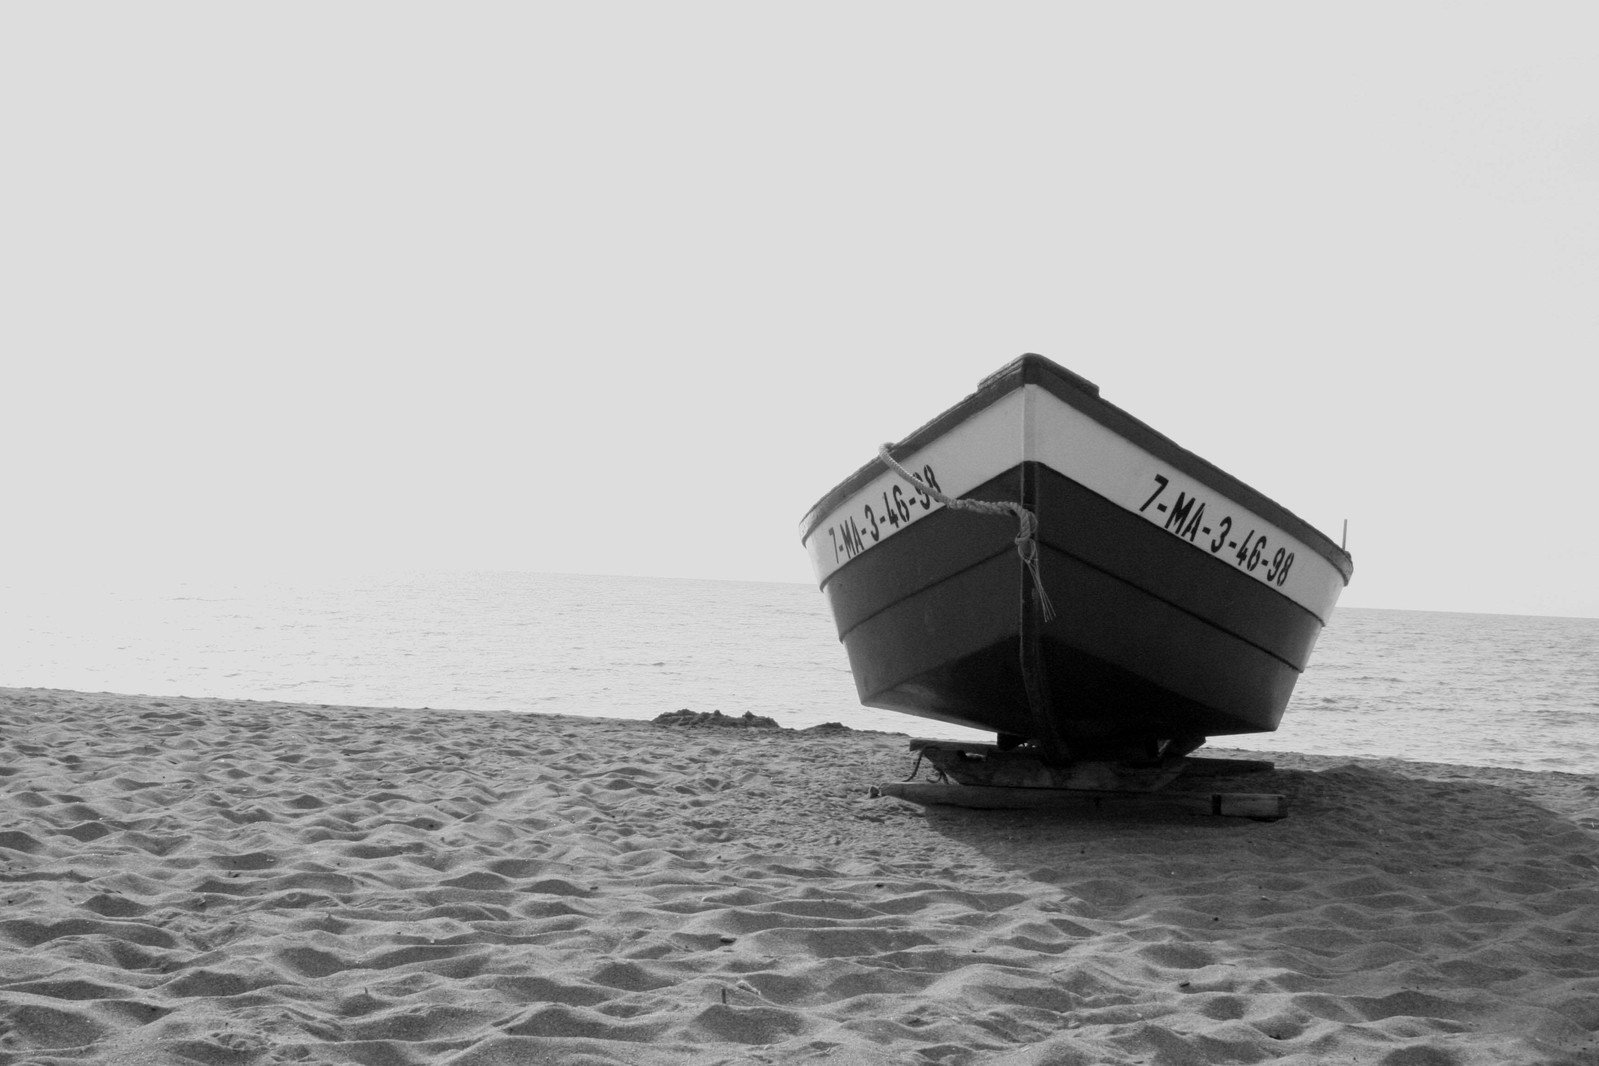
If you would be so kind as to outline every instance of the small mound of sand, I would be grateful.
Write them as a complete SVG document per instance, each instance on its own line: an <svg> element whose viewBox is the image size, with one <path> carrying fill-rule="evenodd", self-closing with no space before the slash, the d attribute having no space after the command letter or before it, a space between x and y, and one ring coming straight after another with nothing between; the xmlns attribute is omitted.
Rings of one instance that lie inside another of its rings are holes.
<svg viewBox="0 0 1599 1066"><path fill-rule="evenodd" d="M764 716L757 716L749 711L737 717L722 714L718 709L708 712L696 712L685 708L675 711L662 713L652 720L657 725L703 727L761 728L776 729L781 728L774 719Z"/></svg>

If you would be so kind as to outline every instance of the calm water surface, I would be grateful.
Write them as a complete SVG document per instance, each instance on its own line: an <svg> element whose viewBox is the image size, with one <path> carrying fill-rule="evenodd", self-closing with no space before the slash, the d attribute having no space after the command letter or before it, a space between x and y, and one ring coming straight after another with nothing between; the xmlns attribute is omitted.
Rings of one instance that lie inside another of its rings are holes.
<svg viewBox="0 0 1599 1066"><path fill-rule="evenodd" d="M431 573L347 580L124 584L68 592L45 585L0 584L0 685L383 706L543 712L643 718L680 708L768 715L794 728L830 721L920 735L977 737L981 734L860 706L822 595L807 585L511 573ZM1333 616L1278 732L1222 742L1255 749L1380 756L1579 772L1599 771L1599 620L1344 608Z"/></svg>

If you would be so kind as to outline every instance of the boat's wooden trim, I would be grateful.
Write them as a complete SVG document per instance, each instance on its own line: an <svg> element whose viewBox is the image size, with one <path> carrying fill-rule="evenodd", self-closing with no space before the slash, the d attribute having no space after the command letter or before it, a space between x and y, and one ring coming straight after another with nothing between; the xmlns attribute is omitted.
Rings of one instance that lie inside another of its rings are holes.
<svg viewBox="0 0 1599 1066"><path fill-rule="evenodd" d="M1058 451L1071 446L1070 432L1056 439L1058 427L1038 426L1014 408L1023 391L1032 387L1033 397L1025 402L1061 423L1060 407L1084 416L1079 428L1092 423L1182 478L1192 479L1258 522L1276 527L1273 543L1297 542L1335 571L1339 587L1352 575L1350 556L1325 536L1282 506L1099 397L1097 387L1042 357L1028 354L984 381L975 393L905 438L893 451L914 470L926 464L938 472L941 490L959 496L1021 461L1039 460L1067 474L1091 481L1093 467ZM801 524L801 532L823 586L837 569L857 559L898 529L859 530L865 517L851 514L900 482L875 459L844 480L813 507ZM850 530L850 518L855 517L857 543L823 545L822 536ZM1325 593L1298 595L1297 600L1324 616L1331 606ZM918 500L912 521L937 508Z"/></svg>
<svg viewBox="0 0 1599 1066"><path fill-rule="evenodd" d="M1133 528L1122 519L1133 518L1144 543L1166 542L1155 556L1174 572L1191 571L1242 588L1226 574L1240 575L1259 588L1245 597L1259 599L1262 592L1288 599L1325 622L1346 582L1345 572L1310 544L1208 484L1192 480L1175 465L1157 457L1081 411L1033 385L1007 395L903 457L912 470L934 473L940 491L961 497L1021 502L1029 478L1039 477L1044 492L1058 496L1042 469L1080 488L1072 509L1038 514L1042 538L1072 538L1096 520L1120 530ZM866 564L946 512L943 505L905 484L898 475L879 466L881 472L820 517L804 541L824 590L838 574ZM961 521L986 524L985 535L1005 532L1004 518L964 515ZM917 539L923 551L932 544L926 536ZM847 630L850 620L840 617L840 630Z"/></svg>

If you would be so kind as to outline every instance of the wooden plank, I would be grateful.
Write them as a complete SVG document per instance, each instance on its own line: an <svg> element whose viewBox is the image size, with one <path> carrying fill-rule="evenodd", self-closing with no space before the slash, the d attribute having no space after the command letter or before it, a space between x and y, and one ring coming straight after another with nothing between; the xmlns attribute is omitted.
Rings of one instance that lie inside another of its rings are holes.
<svg viewBox="0 0 1599 1066"><path fill-rule="evenodd" d="M979 809L1063 809L1176 811L1273 821L1287 816L1286 797L1280 794L1209 792L1136 792L934 784L919 782L896 782L874 786L869 793L873 797L890 797L920 804L945 805Z"/></svg>

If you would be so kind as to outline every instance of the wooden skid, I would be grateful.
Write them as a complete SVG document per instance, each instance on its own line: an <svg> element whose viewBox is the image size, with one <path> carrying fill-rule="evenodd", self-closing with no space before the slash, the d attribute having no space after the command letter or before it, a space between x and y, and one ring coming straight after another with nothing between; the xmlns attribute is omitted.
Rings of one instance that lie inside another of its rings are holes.
<svg viewBox="0 0 1599 1066"><path fill-rule="evenodd" d="M1034 749L1003 750L990 743L912 738L908 747L950 780L962 785L1049 789L1064 789L1106 792L1155 792L1178 781L1207 790L1214 779L1273 770L1268 761L1180 757L1139 764L1092 760L1053 765L1045 763Z"/></svg>
<svg viewBox="0 0 1599 1066"><path fill-rule="evenodd" d="M1274 821L1287 815L1286 797L1280 794L1207 792L1136 792L1075 789L935 784L920 782L897 782L873 786L869 796L895 798L925 805L945 805L979 809L1062 809L1176 811Z"/></svg>

